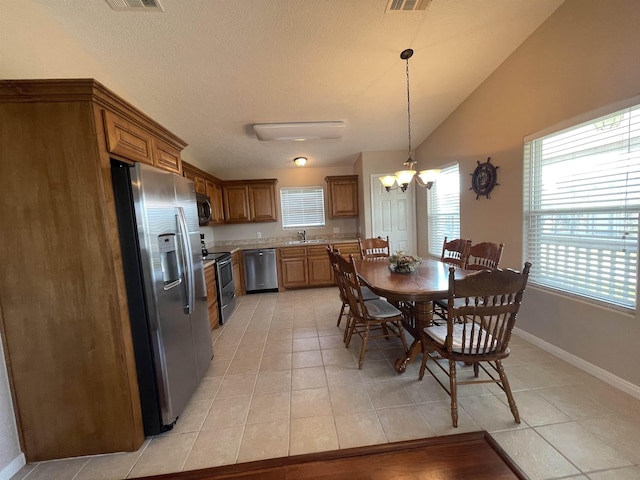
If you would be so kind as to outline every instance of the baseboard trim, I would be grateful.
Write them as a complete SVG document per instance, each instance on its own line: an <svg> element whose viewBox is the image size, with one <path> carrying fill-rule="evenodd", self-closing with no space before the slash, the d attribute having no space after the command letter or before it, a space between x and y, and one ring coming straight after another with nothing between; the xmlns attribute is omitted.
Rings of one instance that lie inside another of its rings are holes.
<svg viewBox="0 0 640 480"><path fill-rule="evenodd" d="M8 480L12 478L17 472L19 472L22 467L26 465L26 460L24 454L20 453L16 458L0 471L0 480Z"/></svg>
<svg viewBox="0 0 640 480"><path fill-rule="evenodd" d="M516 327L513 329L513 333L570 364L588 373L620 390L640 400L640 386L635 385L591 363L539 338Z"/></svg>

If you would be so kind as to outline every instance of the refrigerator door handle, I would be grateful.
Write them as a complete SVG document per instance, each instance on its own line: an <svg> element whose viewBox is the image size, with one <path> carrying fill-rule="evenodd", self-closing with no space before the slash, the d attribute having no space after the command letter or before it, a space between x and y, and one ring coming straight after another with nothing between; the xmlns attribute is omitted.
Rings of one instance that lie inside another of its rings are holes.
<svg viewBox="0 0 640 480"><path fill-rule="evenodd" d="M186 274L187 303L184 306L185 313L190 314L193 312L193 308L195 304L194 273L192 258L192 250L190 245L186 220L183 207L176 207L179 227L183 245L183 252L182 259Z"/></svg>

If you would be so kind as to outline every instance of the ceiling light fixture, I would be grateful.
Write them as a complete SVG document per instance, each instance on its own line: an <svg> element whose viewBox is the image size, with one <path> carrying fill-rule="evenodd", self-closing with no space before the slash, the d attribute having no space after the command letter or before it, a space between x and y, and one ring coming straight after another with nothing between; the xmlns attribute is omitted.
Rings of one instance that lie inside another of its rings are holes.
<svg viewBox="0 0 640 480"><path fill-rule="evenodd" d="M305 157L298 157L293 160L294 162L297 166L303 166L306 164L307 160L307 158Z"/></svg>
<svg viewBox="0 0 640 480"><path fill-rule="evenodd" d="M440 171L441 170L423 170L417 173L414 167L417 162L412 158L411 139L411 121L410 106L409 59L413 54L413 49L407 49L400 53L400 58L406 61L407 104L408 124L408 159L404 164L407 169L395 172L394 175L387 175L378 178L388 193L396 182L398 186L393 189L400 188L402 192L405 192L409 184L415 176L417 185L430 189Z"/></svg>
<svg viewBox="0 0 640 480"><path fill-rule="evenodd" d="M342 136L345 124L341 121L325 121L321 122L274 123L260 124L255 124L253 128L259 141L297 141L338 139Z"/></svg>

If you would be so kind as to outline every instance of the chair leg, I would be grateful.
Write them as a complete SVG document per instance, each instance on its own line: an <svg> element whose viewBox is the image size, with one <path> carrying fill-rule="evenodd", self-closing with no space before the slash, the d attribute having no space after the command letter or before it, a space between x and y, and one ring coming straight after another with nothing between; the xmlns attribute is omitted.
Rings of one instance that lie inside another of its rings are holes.
<svg viewBox="0 0 640 480"><path fill-rule="evenodd" d="M345 315L345 310L347 306L346 303L343 302L340 310L339 317L338 315L337 327L339 327L343 316Z"/></svg>
<svg viewBox="0 0 640 480"><path fill-rule="evenodd" d="M352 337L352 336L355 331L357 324L357 320L350 315L347 318L347 323L345 331L346 336L345 341L345 347L348 348L350 344Z"/></svg>
<svg viewBox="0 0 640 480"><path fill-rule="evenodd" d="M507 396L509 405L512 413L514 417L516 423L521 423L517 406L514 398L503 366L501 360L496 360L496 368L500 376L501 382Z"/></svg>
<svg viewBox="0 0 640 480"><path fill-rule="evenodd" d="M478 362L474 362L473 364L474 376L477 378L479 375L479 366Z"/></svg>
<svg viewBox="0 0 640 480"><path fill-rule="evenodd" d="M362 369L363 364L366 350L367 343L369 335L369 324L367 323L364 327L364 333L362 337L362 344L359 359L359 369Z"/></svg>
<svg viewBox="0 0 640 480"><path fill-rule="evenodd" d="M423 346L422 351L422 360L420 369L419 374L419 380L422 380L426 369L426 365L429 358L429 355L426 349Z"/></svg>
<svg viewBox="0 0 640 480"><path fill-rule="evenodd" d="M457 394L457 387L456 366L456 362L453 360L449 360L449 371L450 385L451 407L451 411L452 423L453 427L458 427L458 417Z"/></svg>

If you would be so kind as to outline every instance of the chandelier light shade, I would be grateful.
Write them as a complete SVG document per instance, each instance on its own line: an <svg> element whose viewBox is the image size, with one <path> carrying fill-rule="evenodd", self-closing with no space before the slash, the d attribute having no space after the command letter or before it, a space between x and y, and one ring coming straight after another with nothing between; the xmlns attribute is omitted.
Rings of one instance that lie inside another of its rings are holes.
<svg viewBox="0 0 640 480"><path fill-rule="evenodd" d="M431 188L440 170L423 170L418 173L414 167L417 162L412 158L411 135L410 91L409 72L409 59L414 53L412 49L407 49L400 53L400 58L406 61L407 106L408 130L408 160L404 162L405 170L398 171L391 175L378 177L388 193L392 189L393 185L397 183L397 185L394 189L400 188L402 192L405 192L412 180L416 178L416 184L427 189Z"/></svg>
<svg viewBox="0 0 640 480"><path fill-rule="evenodd" d="M293 160L294 162L297 166L303 166L306 164L307 160L307 158L305 157L298 157Z"/></svg>

